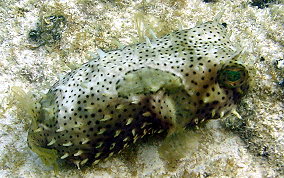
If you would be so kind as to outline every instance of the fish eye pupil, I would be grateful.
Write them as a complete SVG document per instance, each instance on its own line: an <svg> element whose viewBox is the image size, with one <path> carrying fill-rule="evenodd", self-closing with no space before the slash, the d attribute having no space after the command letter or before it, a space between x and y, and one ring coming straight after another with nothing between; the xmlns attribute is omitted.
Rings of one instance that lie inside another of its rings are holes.
<svg viewBox="0 0 284 178"><path fill-rule="evenodd" d="M228 81L229 80L231 82L233 82L238 81L241 77L241 75L239 71L227 70L225 72L224 70L224 74L228 77L226 77Z"/></svg>

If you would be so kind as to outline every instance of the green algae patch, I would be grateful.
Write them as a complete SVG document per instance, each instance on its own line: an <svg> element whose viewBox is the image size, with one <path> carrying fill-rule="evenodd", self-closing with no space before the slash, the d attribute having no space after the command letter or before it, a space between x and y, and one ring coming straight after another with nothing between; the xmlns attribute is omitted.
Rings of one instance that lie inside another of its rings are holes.
<svg viewBox="0 0 284 178"><path fill-rule="evenodd" d="M251 4L252 6L256 6L261 9L268 7L270 4L277 3L277 0L252 0Z"/></svg>
<svg viewBox="0 0 284 178"><path fill-rule="evenodd" d="M15 113L17 117L23 120L17 120L23 122L24 126L24 130L27 130L28 126L34 129L38 127L37 119L39 116L38 108L40 108L40 104L37 101L35 95L31 92L26 93L22 88L17 86L13 86L10 90L10 96L8 99L9 103L8 108L11 108L13 104L16 106ZM38 133L31 133L31 130L29 130L28 143L30 149L38 155L41 159L44 164L48 166L53 166L56 173L58 170L58 165L57 160L58 156L56 150L39 147L39 146L35 144L35 140L29 138L36 135ZM17 167L18 167L24 164L24 160L22 158L24 157L24 153L20 152L16 150L14 144L9 150L7 154L4 155L6 162L11 162L11 160L17 160ZM13 128L6 128L7 126L5 128L13 132ZM17 141L21 138L17 137ZM0 167L2 167L1 163Z"/></svg>
<svg viewBox="0 0 284 178"><path fill-rule="evenodd" d="M36 133L32 133L30 132L28 136L28 144L32 151L36 153L40 158L45 165L49 166L53 166L55 172L58 172L58 165L57 160L59 156L58 155L57 151L53 149L43 148L34 144L34 140L32 139L33 137Z"/></svg>
<svg viewBox="0 0 284 178"><path fill-rule="evenodd" d="M11 104L15 104L16 102L16 114L19 118L23 118L25 121L25 125L27 125L31 122L29 121L32 120L32 124L35 123L35 120L38 116L38 112L39 104L31 92L27 93L22 89L20 87L14 86L15 87L11 87Z"/></svg>
<svg viewBox="0 0 284 178"><path fill-rule="evenodd" d="M63 32L66 21L65 17L62 15L49 15L51 16L41 17L40 21L37 25L37 28L29 32L29 39L37 44L36 47L39 47L46 44L51 44L55 43L60 40L61 40L62 32Z"/></svg>
<svg viewBox="0 0 284 178"><path fill-rule="evenodd" d="M165 140L163 140L161 145L159 146L158 151L159 154L161 159L166 163L167 168L173 171L177 168L182 159L198 150L199 143L200 137L201 135L193 131L185 130L180 130L180 131L167 137Z"/></svg>

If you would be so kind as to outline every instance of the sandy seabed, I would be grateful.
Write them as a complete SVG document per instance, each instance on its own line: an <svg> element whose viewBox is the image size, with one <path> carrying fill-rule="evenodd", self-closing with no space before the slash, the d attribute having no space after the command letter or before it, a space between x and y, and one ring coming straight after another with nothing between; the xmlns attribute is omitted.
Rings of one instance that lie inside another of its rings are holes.
<svg viewBox="0 0 284 178"><path fill-rule="evenodd" d="M10 0L0 2L0 147L0 177L279 177L284 176L284 92L283 84L284 76L284 27L284 5L279 2L263 9L251 6L248 0L226 0L213 3L206 3L201 0L146 0L132 1L128 0L98 1L85 0L57 1L37 1L31 0L15 1ZM188 137L182 137L176 140L165 150L160 150L161 140L153 139L145 140L132 148L97 165L80 170L68 167L60 168L59 172L55 173L52 168L44 165L36 154L29 149L26 141L28 128L31 121L27 116L14 89L20 88L26 92L37 96L45 92L65 73L91 59L98 49L109 50L118 48L120 44L126 45L143 41L143 35L149 35L149 29L153 30L159 37L176 30L194 27L196 23L210 21L222 10L224 13L221 20L226 23L233 42L239 45L243 50L242 56L252 78L250 91L238 108L241 119L233 116L209 122L206 126L187 133ZM66 19L66 24L60 40L39 47L28 38L29 32L37 27L40 18L61 13Z"/></svg>

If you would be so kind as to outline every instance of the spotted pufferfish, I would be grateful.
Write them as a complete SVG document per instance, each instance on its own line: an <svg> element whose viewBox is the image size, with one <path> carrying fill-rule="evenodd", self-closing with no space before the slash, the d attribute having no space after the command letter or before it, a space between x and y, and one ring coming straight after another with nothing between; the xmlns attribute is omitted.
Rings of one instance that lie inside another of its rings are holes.
<svg viewBox="0 0 284 178"><path fill-rule="evenodd" d="M222 24L216 20L200 24L193 28L174 32L159 38L148 40L143 43L127 46L123 48L107 52L100 51L98 56L69 73L55 84L41 100L35 110L36 114L28 134L28 146L41 157L44 162L62 160L73 163L79 167L91 163L95 164L120 152L125 148L147 135L164 133L171 134L187 127L196 125L207 120L219 118L227 114L236 113L236 106L248 88L248 70L238 61L241 51L233 46L226 33L226 24Z"/></svg>

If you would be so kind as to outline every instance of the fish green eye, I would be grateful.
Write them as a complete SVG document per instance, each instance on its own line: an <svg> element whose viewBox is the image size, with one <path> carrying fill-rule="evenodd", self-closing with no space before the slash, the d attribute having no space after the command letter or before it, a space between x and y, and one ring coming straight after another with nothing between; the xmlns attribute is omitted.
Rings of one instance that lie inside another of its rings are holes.
<svg viewBox="0 0 284 178"><path fill-rule="evenodd" d="M228 81L232 82L236 82L236 81L240 80L241 76L241 72L239 71L238 71L227 70L223 72L226 73L226 74Z"/></svg>
<svg viewBox="0 0 284 178"><path fill-rule="evenodd" d="M217 74L217 80L221 87L222 86L228 88L236 88L240 87L247 82L248 76L248 72L244 66L240 64L236 63L231 63L233 64L226 65L222 67L223 68L219 70Z"/></svg>

